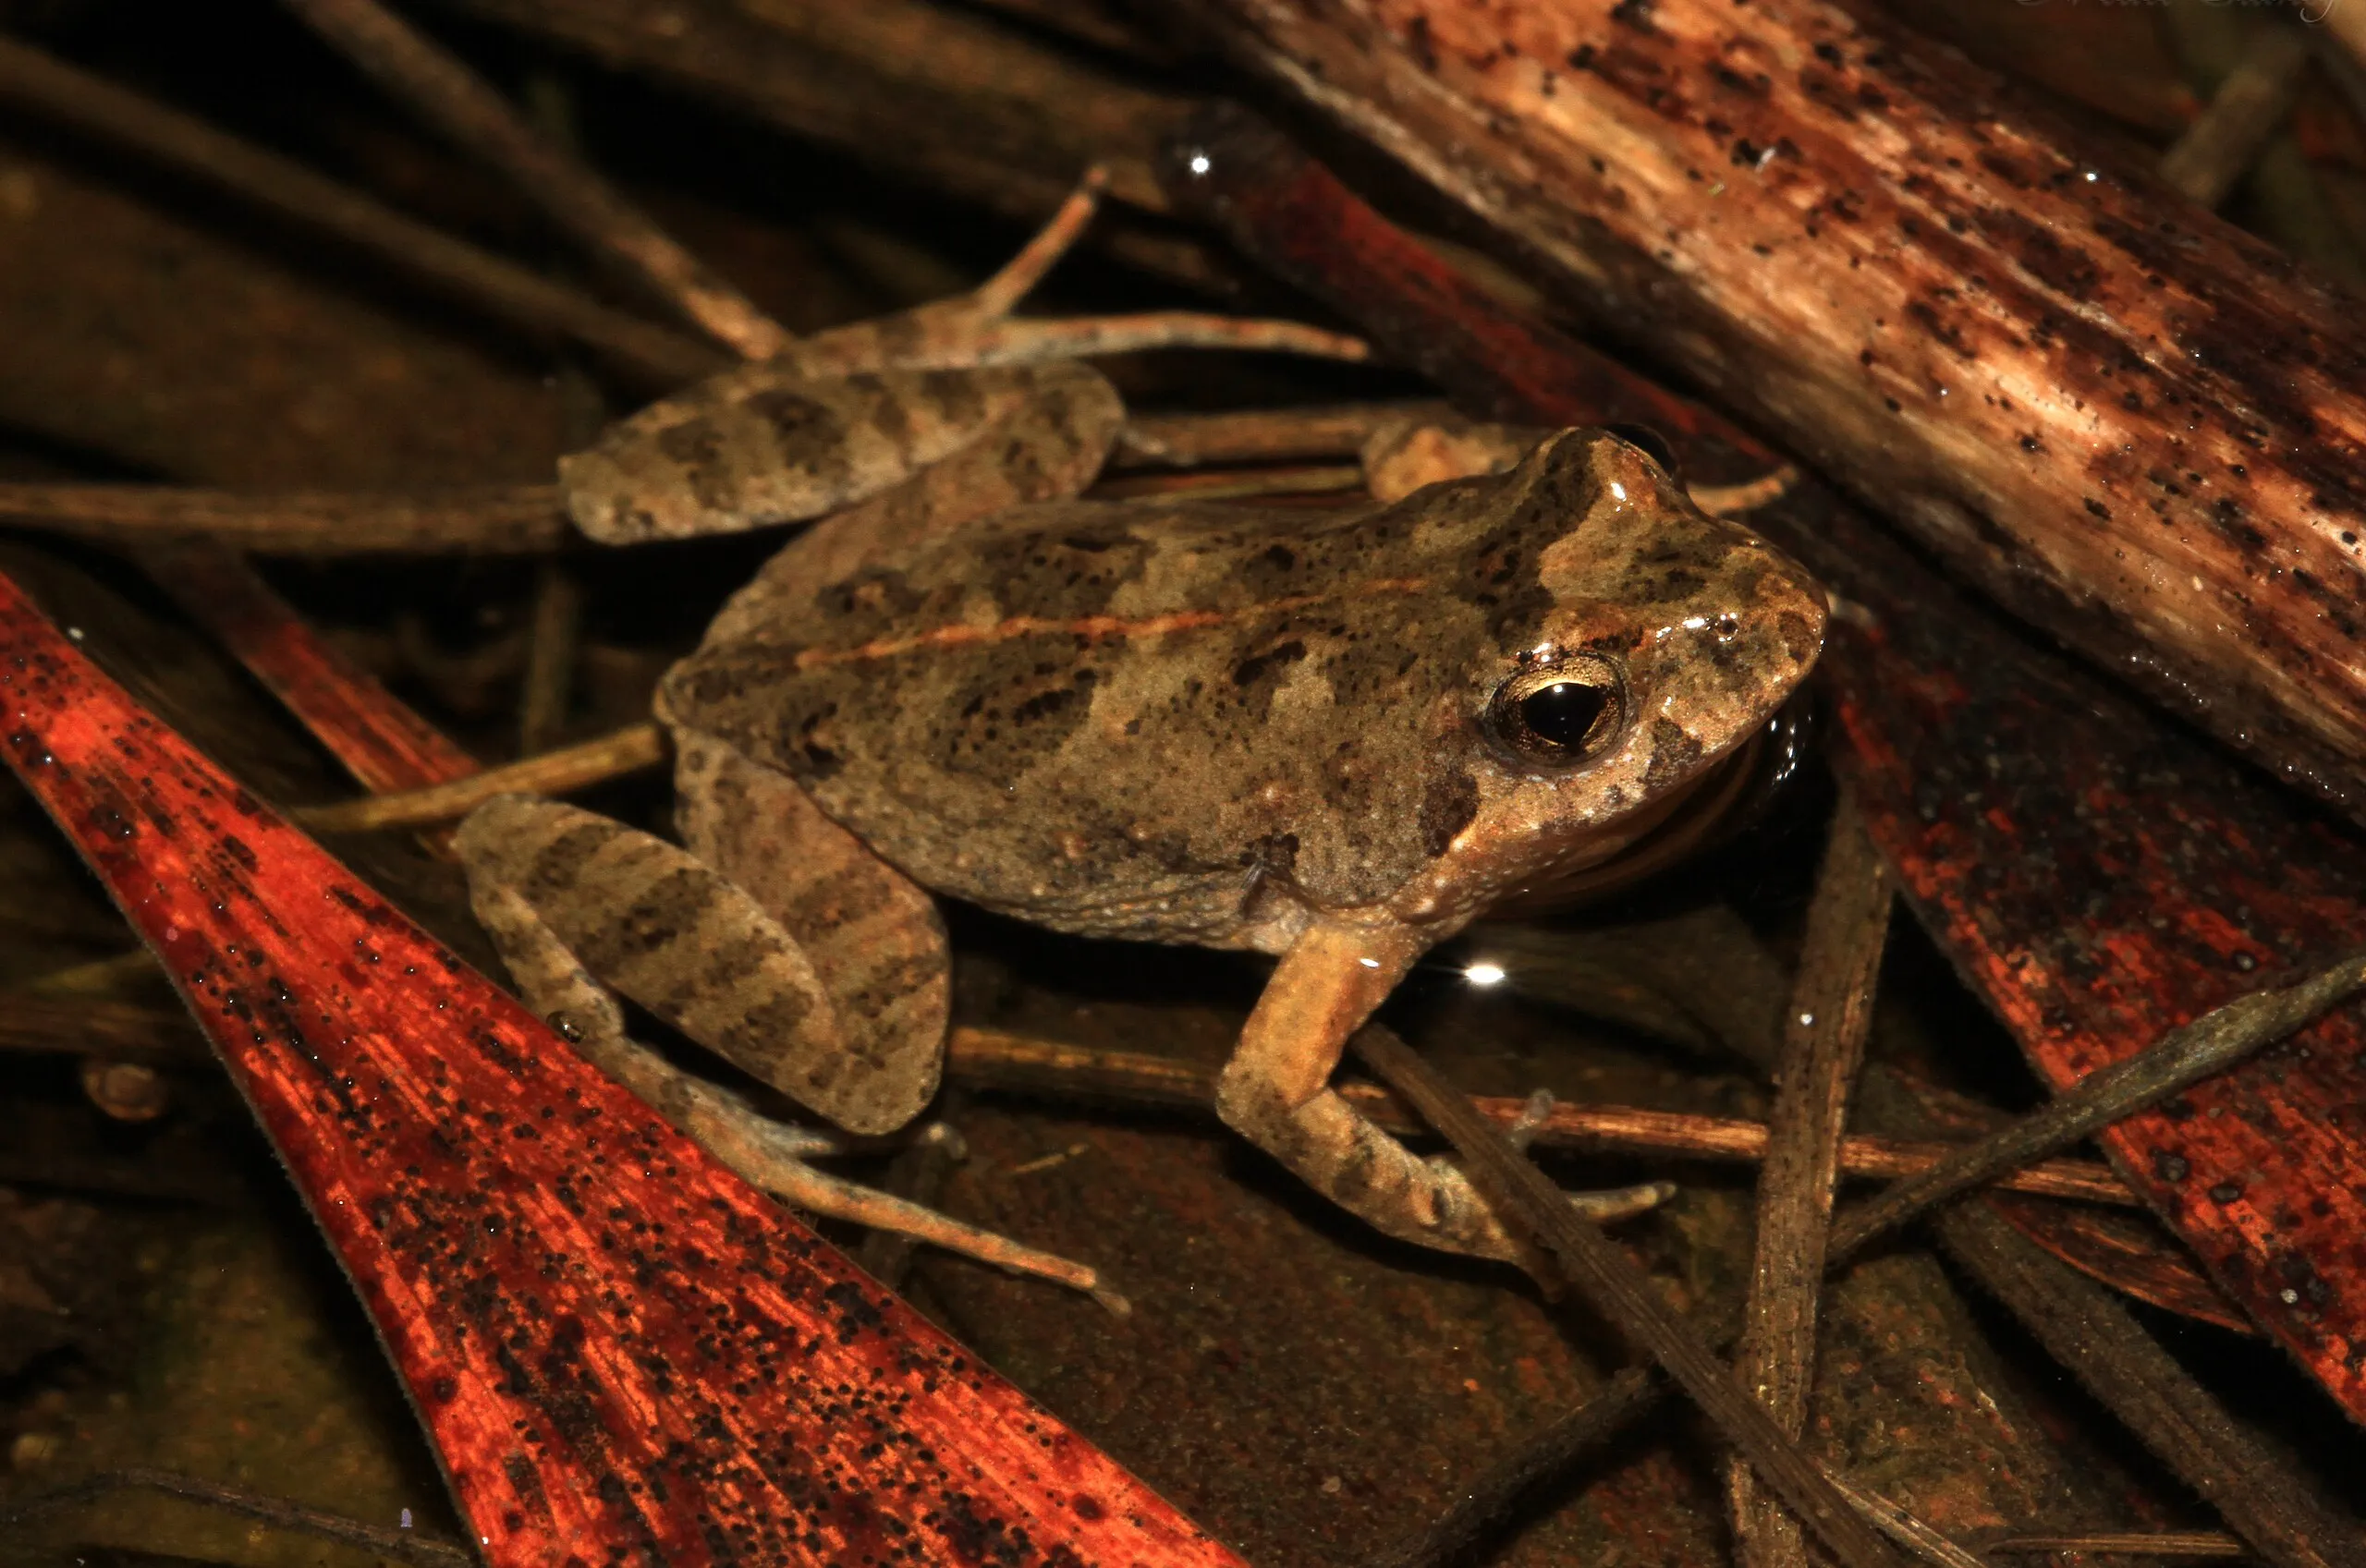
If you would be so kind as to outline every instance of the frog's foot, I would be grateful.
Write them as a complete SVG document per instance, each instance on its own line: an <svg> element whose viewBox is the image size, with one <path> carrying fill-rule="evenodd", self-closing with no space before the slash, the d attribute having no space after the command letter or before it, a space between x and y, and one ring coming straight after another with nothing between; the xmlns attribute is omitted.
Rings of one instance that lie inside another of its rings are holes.
<svg viewBox="0 0 2366 1568"><path fill-rule="evenodd" d="M1292 322L1238 318L1199 312L1165 311L1056 319L1014 317L1011 312L1087 232L1109 182L1107 169L1091 166L1052 218L1000 269L973 290L878 320L830 329L801 344L793 358L806 371L848 374L893 368L954 368L1023 363L1158 348L1197 347L1289 353L1355 361L1369 360L1372 350L1360 338Z"/></svg>
<svg viewBox="0 0 2366 1568"><path fill-rule="evenodd" d="M1550 432L1544 428L1409 416L1382 424L1365 443L1360 455L1369 491L1382 503L1392 503L1427 485L1451 480L1507 471L1518 465ZM1738 518L1782 498L1800 480L1799 469L1783 463L1761 476L1736 484L1689 484L1686 492L1696 505L1714 517Z"/></svg>
<svg viewBox="0 0 2366 1568"><path fill-rule="evenodd" d="M1460 1170L1442 1161L1422 1160L1350 1106L1327 1084L1348 1040L1429 944L1404 928L1317 925L1298 939L1276 968L1218 1083L1217 1108L1223 1119L1325 1196L1393 1237L1445 1250L1518 1262L1520 1251ZM1668 1184L1654 1183L1610 1193L1571 1195L1573 1206L1591 1220L1616 1219L1652 1208L1674 1190Z"/></svg>
<svg viewBox="0 0 2366 1568"><path fill-rule="evenodd" d="M1654 1181L1624 1187L1566 1194L1570 1204L1582 1217L1598 1223L1626 1219L1657 1207L1675 1195L1675 1183ZM1505 1130L1505 1138L1524 1154L1551 1117L1557 1101L1550 1090L1540 1087L1527 1097L1517 1117Z"/></svg>
<svg viewBox="0 0 2366 1568"><path fill-rule="evenodd" d="M685 1134L752 1185L809 1213L893 1232L1019 1273L1038 1277L1086 1292L1122 1312L1125 1299L1109 1291L1095 1270L816 1169L809 1159L848 1151L848 1141L836 1135L774 1121L737 1093L689 1074L628 1036L616 996L596 979L524 893L498 877L477 874L471 859L471 898L479 918L492 935L525 1001L585 1057L642 1099ZM515 828L519 813L513 808L463 831L463 853L491 832Z"/></svg>

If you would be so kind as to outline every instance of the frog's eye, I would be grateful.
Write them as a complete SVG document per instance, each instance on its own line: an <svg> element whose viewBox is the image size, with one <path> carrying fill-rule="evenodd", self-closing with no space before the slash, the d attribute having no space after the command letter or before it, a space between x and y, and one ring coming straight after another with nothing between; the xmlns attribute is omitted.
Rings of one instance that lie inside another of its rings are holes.
<svg viewBox="0 0 2366 1568"><path fill-rule="evenodd" d="M1566 765L1590 760L1608 746L1623 725L1626 703L1617 671L1605 660L1584 656L1515 675L1499 687L1490 705L1487 722L1497 741L1528 760Z"/></svg>

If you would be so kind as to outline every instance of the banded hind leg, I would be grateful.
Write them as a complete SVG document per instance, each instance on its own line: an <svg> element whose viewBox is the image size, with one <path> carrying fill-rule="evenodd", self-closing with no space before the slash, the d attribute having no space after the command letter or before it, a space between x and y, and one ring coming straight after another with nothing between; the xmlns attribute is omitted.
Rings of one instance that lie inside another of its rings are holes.
<svg viewBox="0 0 2366 1568"><path fill-rule="evenodd" d="M896 1232L1015 1270L1085 1289L1116 1307L1095 1271L825 1173L807 1161L849 1149L845 1136L777 1122L745 1096L687 1071L628 1036L618 997L628 998L762 1081L860 1137L904 1128L935 1094L948 1004L945 941L931 901L814 809L796 787L692 734L679 737L689 850L569 806L517 795L489 802L462 823L458 841L474 906L528 1003L583 1053L751 1183L810 1212ZM708 863L700 850L716 851L726 869Z"/></svg>

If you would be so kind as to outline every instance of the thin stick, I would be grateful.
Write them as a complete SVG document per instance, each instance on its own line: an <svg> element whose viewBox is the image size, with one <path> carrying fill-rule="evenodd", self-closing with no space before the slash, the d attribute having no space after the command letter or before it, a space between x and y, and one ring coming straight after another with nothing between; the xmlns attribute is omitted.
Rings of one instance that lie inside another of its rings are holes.
<svg viewBox="0 0 2366 1568"><path fill-rule="evenodd" d="M568 535L554 485L482 486L406 493L310 492L252 492L138 484L0 483L0 520L136 548L157 536L202 536L240 550L282 556L341 556L386 553L539 553L550 551Z"/></svg>
<svg viewBox="0 0 2366 1568"><path fill-rule="evenodd" d="M372 0L285 0L288 6L382 85L460 146L497 166L557 224L597 254L628 268L689 321L747 359L771 359L788 349L796 339L733 286L680 247L597 174L534 132L511 105L460 62Z"/></svg>
<svg viewBox="0 0 2366 1568"><path fill-rule="evenodd" d="M976 1087L1048 1092L1070 1100L1099 1096L1128 1103L1153 1103L1204 1110L1212 1103L1216 1069L1175 1058L1078 1046L1001 1031L965 1027L952 1031L948 1071ZM1537 1147L1609 1149L1751 1162L1764 1159L1768 1128L1759 1122L1609 1106L1558 1103L1533 1128L1532 1142ZM2001 1190L2134 1207L2139 1201L2108 1165L2092 1161L2055 1160L2021 1169L1995 1184ZM1841 1169L1851 1176L1891 1179L1929 1169L1962 1145L1852 1135L1841 1144ZM1338 1088L1344 1099L1393 1132L1415 1132L1424 1127L1399 1098L1381 1085L1348 1081ZM1472 1102L1490 1122L1507 1128L1519 1119L1526 1102L1511 1097L1481 1097Z"/></svg>
<svg viewBox="0 0 2366 1568"><path fill-rule="evenodd" d="M326 235L446 294L531 332L560 334L662 385L684 384L711 373L727 361L701 341L604 306L599 300L396 212L360 193L188 115L71 67L18 41L0 39L0 99L166 166L309 231Z"/></svg>
<svg viewBox="0 0 2366 1568"><path fill-rule="evenodd" d="M2013 1536L1992 1541L1982 1548L1984 1554L2074 1552L2217 1558L2249 1555L2250 1548L2238 1538L2222 1531Z"/></svg>
<svg viewBox="0 0 2366 1568"><path fill-rule="evenodd" d="M949 1036L948 1074L970 1087L1055 1095L1067 1102L1100 1098L1121 1103L1169 1106L1211 1112L1214 1068L1165 1056L1093 1049L964 1025ZM79 965L0 996L0 1050L97 1052L162 1065L209 1061L212 1054L184 1015L175 1011L58 994L93 974L116 986L154 970L154 958L144 948L91 965ZM1532 1130L1533 1146L1625 1151L1750 1162L1762 1159L1768 1130L1762 1123L1628 1108L1558 1103ZM2035 1195L2129 1207L2138 1201L2106 1164L2060 1159L2018 1172L1996 1186ZM1854 1176L1892 1179L1930 1168L1959 1145L1858 1136L1843 1144L1842 1169ZM1340 1086L1341 1094L1364 1113L1396 1133L1420 1133L1425 1126L1385 1086L1353 1081ZM1519 1120L1527 1102L1509 1097L1482 1097L1472 1102L1491 1123L1508 1128Z"/></svg>
<svg viewBox="0 0 2366 1568"><path fill-rule="evenodd" d="M563 548L538 565L528 630L527 661L519 696L518 753L528 756L553 748L565 728L579 654L586 593ZM601 388L574 356L561 354L555 375L563 439L569 451L591 445L607 421L609 410ZM554 70L537 69L528 82L527 98L536 120L562 151L579 155L574 97L566 80Z"/></svg>
<svg viewBox="0 0 2366 1568"><path fill-rule="evenodd" d="M2055 1149L2060 1149L2222 1071L2281 1039L2366 985L2366 951L2350 954L2299 984L2247 994L2168 1033L2144 1051L2092 1073L2041 1108L1955 1153L1933 1169L1898 1183L1844 1216L1834 1233L1834 1254L1844 1255L1916 1214Z"/></svg>
<svg viewBox="0 0 2366 1568"><path fill-rule="evenodd" d="M214 1054L186 1013L124 1003L37 995L25 991L0 991L0 1051L55 1052L85 1051L112 1060L154 1066L183 1066L213 1063Z"/></svg>
<svg viewBox="0 0 2366 1568"><path fill-rule="evenodd" d="M2157 170L2166 182L2203 206L2214 208L2223 202L2288 119L2297 102L2311 56L2311 46L2299 29L2269 24L2257 29L2242 59L2220 85L2204 111L2160 159Z"/></svg>
<svg viewBox="0 0 2366 1568"><path fill-rule="evenodd" d="M421 1568L475 1568L478 1559L462 1544L409 1529L392 1529L199 1477L159 1469L134 1467L103 1472L0 1508L0 1527L21 1526L42 1516L129 1489L155 1490L254 1520L273 1527L357 1547Z"/></svg>
<svg viewBox="0 0 2366 1568"><path fill-rule="evenodd" d="M1100 482L1087 492L1092 498L1107 499L1168 496L1191 500L1230 500L1272 495L1340 494L1360 491L1364 481L1363 470L1355 465L1132 474Z"/></svg>
<svg viewBox="0 0 2366 1568"><path fill-rule="evenodd" d="M1402 420L1447 418L1449 407L1443 402L1404 400L1212 413L1130 415L1111 459L1114 467L1188 468L1221 465L1310 461L1354 457L1377 430Z"/></svg>
<svg viewBox="0 0 2366 1568"><path fill-rule="evenodd" d="M1353 1041L1358 1053L1452 1142L1463 1158L1467 1173L1497 1212L1530 1230L1548 1247L1567 1276L1604 1315L1641 1345L1754 1465L1768 1487L1794 1511L1846 1568L1896 1568L1899 1556L1833 1486L1823 1471L1743 1389L1695 1329L1669 1310L1640 1270L1594 1228L1573 1215L1565 1196L1407 1046L1383 1026L1367 1026Z"/></svg>
<svg viewBox="0 0 2366 1568"><path fill-rule="evenodd" d="M318 833L356 833L399 827L422 827L457 820L493 796L507 793L562 795L654 766L667 755L664 734L654 723L642 722L576 746L541 754L441 784L327 806L297 808L288 815L307 831Z"/></svg>
<svg viewBox="0 0 2366 1568"><path fill-rule="evenodd" d="M1760 1179L1754 1258L1735 1371L1785 1431L1797 1438L1805 1428L1826 1244L1848 1099L1870 1028L1874 989L1893 904L1893 881L1851 796L1844 792L1835 811L1786 1022L1777 1097L1770 1117L1767 1154ZM1798 1524L1759 1484L1750 1466L1736 1459L1726 1472L1729 1505L1744 1568L1805 1568L1809 1554Z"/></svg>
<svg viewBox="0 0 2366 1568"><path fill-rule="evenodd" d="M555 557L541 564L537 571L529 627L528 656L519 697L518 749L525 756L547 752L565 728L579 648L585 592L580 579L564 558Z"/></svg>

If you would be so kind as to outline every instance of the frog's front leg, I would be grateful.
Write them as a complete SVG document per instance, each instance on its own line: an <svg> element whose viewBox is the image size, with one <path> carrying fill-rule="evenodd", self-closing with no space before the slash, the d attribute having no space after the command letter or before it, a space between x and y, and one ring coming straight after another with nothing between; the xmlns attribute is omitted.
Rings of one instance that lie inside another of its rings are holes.
<svg viewBox="0 0 2366 1568"><path fill-rule="evenodd" d="M1276 966L1218 1083L1217 1110L1225 1121L1323 1195L1392 1237L1445 1250L1516 1261L1516 1246L1460 1171L1442 1161L1422 1160L1349 1105L1328 1083L1348 1041L1431 943L1426 935L1402 923L1362 924L1317 923L1299 935ZM1573 1203L1594 1219L1612 1219L1646 1209L1666 1193L1664 1185L1653 1184L1622 1192L1572 1195Z"/></svg>

